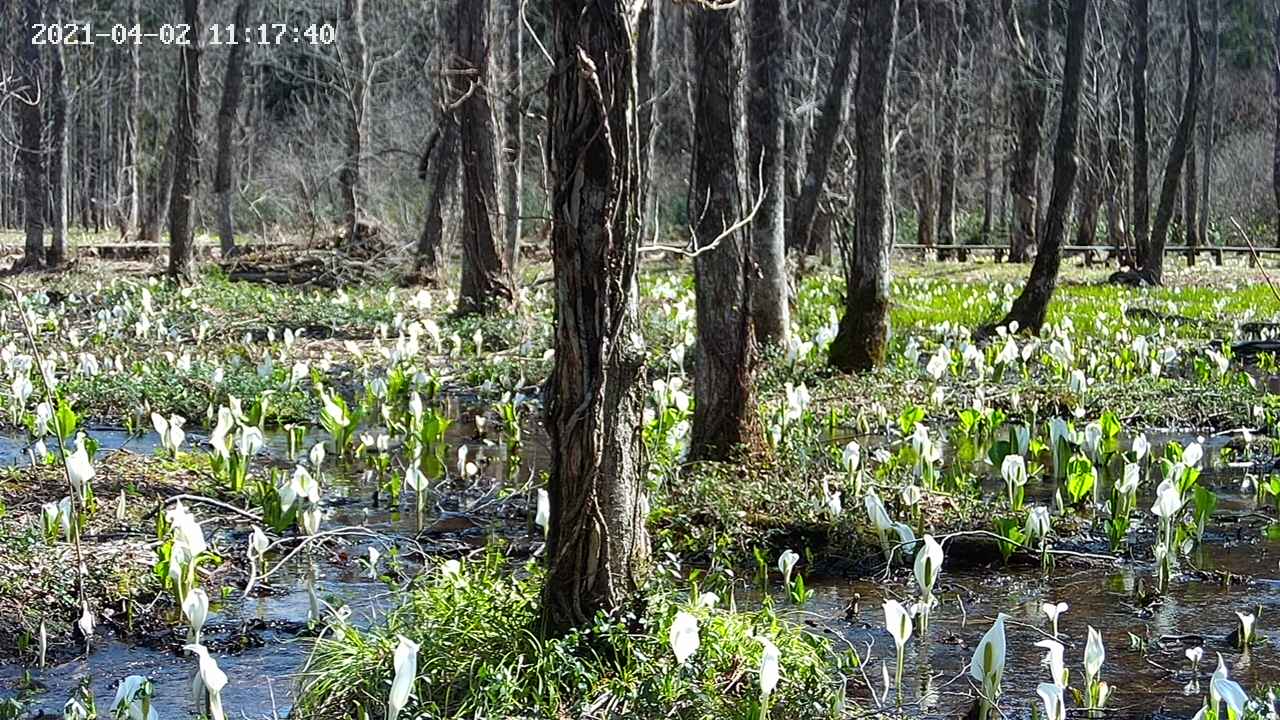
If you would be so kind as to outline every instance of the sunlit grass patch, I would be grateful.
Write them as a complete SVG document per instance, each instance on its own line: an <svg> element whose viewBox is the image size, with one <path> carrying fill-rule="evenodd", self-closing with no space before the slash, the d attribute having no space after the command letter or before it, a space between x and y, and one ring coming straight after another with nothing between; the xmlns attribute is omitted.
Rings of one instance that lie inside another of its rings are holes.
<svg viewBox="0 0 1280 720"><path fill-rule="evenodd" d="M766 609L744 613L725 608L728 598L689 600L687 593L660 589L647 596L647 608L637 615L596 619L596 623L560 639L542 639L537 626L541 572L532 566L516 570L491 552L486 559L427 574L417 579L386 618L365 631L344 623L332 626L315 645L295 711L304 718L383 717L394 675L392 656L401 636L418 645L413 693L404 712L407 717L472 718L656 717L754 720L761 716L759 678L765 638L779 649L781 678L769 701L771 717L829 718L837 700L833 653L826 642ZM678 611L695 618L700 643L684 664L677 663L669 634Z"/></svg>

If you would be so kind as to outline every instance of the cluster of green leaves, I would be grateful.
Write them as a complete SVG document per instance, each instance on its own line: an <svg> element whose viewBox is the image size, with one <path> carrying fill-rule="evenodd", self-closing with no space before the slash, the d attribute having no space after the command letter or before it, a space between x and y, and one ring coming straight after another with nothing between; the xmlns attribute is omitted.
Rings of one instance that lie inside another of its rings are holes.
<svg viewBox="0 0 1280 720"><path fill-rule="evenodd" d="M648 593L645 611L616 617L598 617L593 625L559 638L544 638L538 627L542 577L537 567L512 568L494 551L481 561L463 563L458 573L427 572L414 581L382 623L363 630L346 623L331 626L318 640L294 711L302 718L383 717L393 673L392 655L401 635L419 644L417 676L406 716L440 718L511 717L556 719L582 716L585 707L626 709L627 716L700 719L759 718L758 676L762 647L758 637L769 637L781 652L781 681L769 702L772 717L830 717L838 699L831 663L836 661L826 641L781 618L769 608L743 613L685 602L687 595L667 588ZM678 609L698 618L701 646L685 665L676 664L668 639L670 625Z"/></svg>

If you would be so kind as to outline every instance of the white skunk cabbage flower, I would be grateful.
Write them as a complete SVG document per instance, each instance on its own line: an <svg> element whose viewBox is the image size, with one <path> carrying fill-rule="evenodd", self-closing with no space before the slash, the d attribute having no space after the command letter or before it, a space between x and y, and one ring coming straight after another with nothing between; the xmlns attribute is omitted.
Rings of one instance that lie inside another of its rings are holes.
<svg viewBox="0 0 1280 720"><path fill-rule="evenodd" d="M766 698L770 696L776 687L780 678L780 652L774 643L766 638L758 638L763 647L760 670L760 687L762 698Z"/></svg>
<svg viewBox="0 0 1280 720"><path fill-rule="evenodd" d="M395 720L407 702L415 683L417 672L417 654L420 646L416 643L403 636L397 636L399 643L393 654L393 662L394 676L388 699L387 713L386 720Z"/></svg>
<svg viewBox="0 0 1280 720"><path fill-rule="evenodd" d="M186 421L182 416L172 415L167 420L159 414L152 412L151 417L154 428L159 436L162 447L171 455L175 455L185 439L185 434L183 427Z"/></svg>
<svg viewBox="0 0 1280 720"><path fill-rule="evenodd" d="M1037 647L1045 648L1047 652L1044 663L1048 666L1053 684L1062 689L1067 688L1068 674L1065 664L1064 655L1065 649L1063 645L1056 640L1047 638L1036 643Z"/></svg>
<svg viewBox="0 0 1280 720"><path fill-rule="evenodd" d="M208 617L209 605L209 597L203 589L198 587L188 592L181 605L182 611L189 624L193 643L199 644L201 640L201 631Z"/></svg>
<svg viewBox="0 0 1280 720"><path fill-rule="evenodd" d="M82 435L78 442L76 451L66 457L66 469L77 495L82 498L86 496L85 490L91 480L95 477L96 473L89 459Z"/></svg>
<svg viewBox="0 0 1280 720"><path fill-rule="evenodd" d="M1105 650L1100 633L1091 626L1089 626L1084 658L1084 662L1086 673L1086 686L1091 685L1098 676L1105 660Z"/></svg>
<svg viewBox="0 0 1280 720"><path fill-rule="evenodd" d="M886 628L892 637L900 655L911 636L914 628L911 615L903 605L896 600L891 599L884 602L883 606Z"/></svg>
<svg viewBox="0 0 1280 720"><path fill-rule="evenodd" d="M1052 603L1046 602L1041 604L1041 611L1047 616L1051 623L1053 635L1056 638L1058 634L1058 623L1059 617L1069 609L1069 605L1064 602Z"/></svg>
<svg viewBox="0 0 1280 720"><path fill-rule="evenodd" d="M149 702L152 691L151 683L148 678L138 675L132 675L123 679L118 686L115 697L111 705L111 711L115 717L122 717L131 720L157 720L158 714ZM88 717L87 711L82 717Z"/></svg>
<svg viewBox="0 0 1280 720"><path fill-rule="evenodd" d="M985 696L994 704L995 698L998 696L1006 658L1006 641L1004 623L1005 614L1001 613L976 647L970 666L970 674L972 678L983 685Z"/></svg>
<svg viewBox="0 0 1280 720"><path fill-rule="evenodd" d="M1051 683L1040 683L1037 687L1037 693L1044 702L1046 720L1065 720L1066 716L1063 688Z"/></svg>
<svg viewBox="0 0 1280 720"><path fill-rule="evenodd" d="M692 615L681 610L676 615L669 629L669 642L678 664L683 665L696 652L700 645L697 619Z"/></svg>
<svg viewBox="0 0 1280 720"><path fill-rule="evenodd" d="M225 720L221 699L221 693L228 680L226 674L222 671L203 645L196 643L184 645L184 649L196 654L198 658L198 673L193 683L193 690L198 699L201 695L206 697L210 720Z"/></svg>
<svg viewBox="0 0 1280 720"><path fill-rule="evenodd" d="M535 522L542 530L545 536L549 531L550 515L550 506L549 495L545 489L539 488L537 492Z"/></svg>

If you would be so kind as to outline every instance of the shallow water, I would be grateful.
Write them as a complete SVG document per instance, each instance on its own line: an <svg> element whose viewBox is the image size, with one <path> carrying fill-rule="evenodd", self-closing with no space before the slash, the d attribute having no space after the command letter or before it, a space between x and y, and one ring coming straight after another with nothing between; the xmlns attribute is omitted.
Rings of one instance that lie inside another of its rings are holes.
<svg viewBox="0 0 1280 720"><path fill-rule="evenodd" d="M267 581L273 593L246 599L238 591L230 601L217 603L216 592L203 640L229 679L222 699L230 716L254 718L287 717L308 650L308 639L297 632L308 619L311 603L305 582L309 563L300 556ZM411 494L402 497L399 508L389 508L385 496L375 505L376 488L356 474L345 475L333 469L326 463L323 488L325 517L321 530L353 525L380 535L380 539L358 538L333 552L315 552L316 594L326 606L351 608L353 624L366 625L387 609L392 599L385 584L368 578L356 559L366 557L368 546L376 544L384 557L392 543L402 546L418 534L419 521ZM174 651L131 645L112 639L98 639L90 655L42 670L0 663L0 698L26 694L30 712L59 714L84 677L90 677L100 712L107 713L119 680L134 673L152 678L155 689L154 706L162 719L196 717L200 713L191 700L190 684L195 665L193 658ZM483 455L482 470L471 486L485 488L506 480L508 450L504 445L479 439L470 415L452 425L448 439L452 462L460 445L467 444L471 460ZM139 453L152 453L160 446L155 433L131 437L121 430L93 429L90 434L101 443L100 453L122 448ZM531 468L546 466L546 450L535 426L526 429L520 457L520 480L528 479ZM0 434L0 465L29 463L26 438ZM282 433L268 433L266 447L258 462L287 463L287 437ZM243 553L245 526L232 533L222 531L210 537L211 543L227 552ZM455 497L433 497L421 522L427 528L438 515L437 498L445 511L462 511ZM482 528L447 536L468 547L483 546L488 531ZM219 650L247 629L262 644L236 652ZM43 689L34 695L18 692L26 672ZM188 431L186 448L205 442L207 435ZM176 647L181 644L176 637L162 645ZM385 572L386 559L378 567ZM414 560L405 561L411 571Z"/></svg>
<svg viewBox="0 0 1280 720"><path fill-rule="evenodd" d="M1001 705L1007 716L1027 717L1032 704L1039 705L1034 686L1050 679L1041 662L1046 650L1033 645L1051 630L1040 603L1065 601L1071 606L1058 623L1072 682L1077 688L1082 681L1085 638L1090 624L1102 633L1107 656L1101 675L1114 689L1108 708L1127 717L1166 713L1175 717L1190 717L1199 708L1220 651L1233 677L1248 690L1259 690L1280 681L1279 635L1273 619L1280 616L1280 591L1272 580L1223 587L1220 583L1189 578L1175 579L1163 599L1152 607L1140 607L1134 598L1137 582L1151 583L1150 567L1071 568L1062 565L1048 578L1037 568L944 570L939 582L940 605L933 612L926 644L914 637L907 645L902 702L913 715L932 718L959 718L969 709L971 680L964 671L977 643L1000 611L1006 614L1007 660ZM881 659L893 674L895 652L892 639L885 630L881 604L888 596L907 602L903 583L849 582L819 582L815 600L805 610L815 613L829 633L849 641L865 659L870 642L869 686L861 677L850 678L849 695L862 706L875 706L873 695L884 693ZM1264 542L1207 552L1200 569L1220 569L1274 578L1280 544ZM1261 642L1246 657L1229 645L1225 637L1237 626L1235 611L1253 612L1262 607L1256 633ZM1185 688L1193 679L1183 650L1196 646L1205 647L1199 671L1200 688L1192 692ZM1131 647L1129 632L1149 642L1147 656ZM859 611L846 621L845 612L857 597ZM895 705L895 694L891 691L886 704ZM1201 636L1186 641L1177 636Z"/></svg>
<svg viewBox="0 0 1280 720"><path fill-rule="evenodd" d="M1207 574L1178 577L1159 604L1141 608L1134 597L1139 581L1150 583L1151 568L1143 562L1087 566L1065 561L1047 578L1037 566L944 568L927 644L914 638L908 647L904 676L904 712L926 718L953 718L966 712L971 694L969 678L961 674L976 643L999 611L1009 614L1009 651L1002 706L1007 717L1028 717L1036 683L1049 679L1039 662L1045 651L1034 646L1048 626L1039 609L1040 602L1064 600L1072 606L1059 623L1074 684L1079 685L1087 623L1102 631L1108 653L1102 676L1116 689L1110 706L1124 716L1163 713L1187 718L1197 709L1220 650L1236 678L1250 691L1280 680L1280 633L1267 627L1280 613L1280 543L1264 540L1249 497L1239 493L1240 470L1210 467L1203 478L1219 491L1219 508L1205 546L1190 561L1201 571L1221 570L1256 578L1252 583L1226 586ZM238 595L212 612L205 638L229 679L223 703L234 717L287 717L309 643L295 631L307 618L311 602L304 585L308 564L299 558L269 582L280 593L244 600ZM135 647L106 638L87 656L31 675L44 689L28 707L56 714L84 676L90 677L101 708L106 709L118 680L129 674L146 674L155 682L157 710L162 718L195 717L197 710L188 698L193 661L172 651ZM887 581L813 578L815 601L795 613L840 643L849 642L865 657L870 642L869 684L856 674L849 682L849 700L867 708L882 691L881 659L893 666L893 643L883 628L882 600L891 596L906 602L914 598L908 573L900 569ZM417 536L419 521L408 496L397 510L375 502L375 489L359 477L336 477L325 485L325 529L352 524L382 534L385 543ZM369 623L392 602L385 585L366 578L355 559L364 556L369 538L315 557L318 595L333 605L348 605L357 624ZM469 417L451 427L451 449L462 443L490 458L463 503L474 500L505 477L506 448L479 441ZM1236 625L1235 611L1253 611L1262 606L1257 633L1264 641L1244 659L1224 638ZM1159 641L1160 636L1202 636L1206 655L1200 667L1201 690L1188 693L1183 690L1192 679L1182 649L1201 642ZM537 428L526 430L519 480L546 464L545 441ZM154 435L130 439L121 431L93 431L105 450L124 446L136 452L152 452L158 443ZM217 646L251 624L263 644L237 652L219 651ZM0 435L0 463L27 462L23 441ZM0 697L13 695L25 668L0 664ZM456 549L482 546L490 530L481 528L447 536ZM444 494L430 502L426 525L441 511L461 511L457 495ZM1052 499L1054 482L1031 482L1027 502ZM984 489L998 498L1005 492L995 468L986 467ZM268 458L285 463L284 435L270 436ZM1129 646L1129 632L1149 640L1151 651L1146 657ZM1215 463L1223 438L1206 443L1206 462ZM230 551L243 546L243 534L217 538ZM846 619L846 610L857 597L859 611ZM198 433L189 433L189 444L204 440ZM1144 542L1136 557L1150 556ZM503 532L520 534L524 528L508 527ZM1188 441L1177 434L1158 438ZM1149 501L1135 515L1144 517Z"/></svg>

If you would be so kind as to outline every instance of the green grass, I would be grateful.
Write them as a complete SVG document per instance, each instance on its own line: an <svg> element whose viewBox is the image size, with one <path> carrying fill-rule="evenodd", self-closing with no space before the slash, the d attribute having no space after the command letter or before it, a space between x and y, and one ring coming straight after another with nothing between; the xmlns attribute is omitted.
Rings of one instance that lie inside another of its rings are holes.
<svg viewBox="0 0 1280 720"><path fill-rule="evenodd" d="M392 675L392 655L400 634L420 644L414 696L401 717L460 718L484 717L547 718L580 717L588 707L613 709L609 716L755 720L759 717L758 672L762 647L755 637L770 637L782 652L782 679L771 700L771 717L830 717L838 689L831 664L838 661L826 642L784 619L768 608L748 613L689 605L684 593L667 588L646 594L647 608L639 614L598 618L595 624L562 638L543 639L537 627L541 575L537 567L510 568L492 550L483 561L463 563L460 575L450 578L435 570L418 577L382 622L365 631L339 624L318 640L294 711L302 718L383 717ZM689 612L699 619L701 646L684 667L676 664L668 643L668 630L677 610Z"/></svg>

